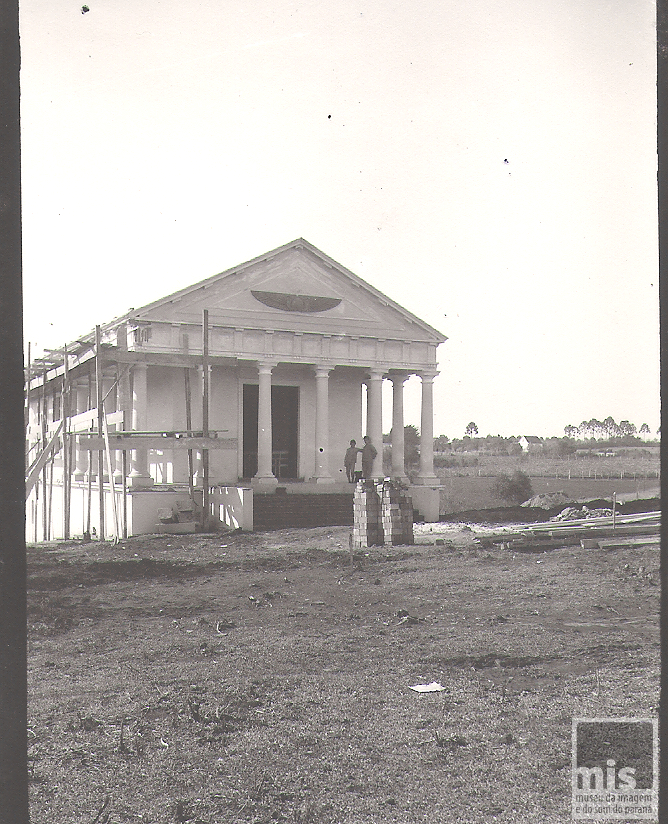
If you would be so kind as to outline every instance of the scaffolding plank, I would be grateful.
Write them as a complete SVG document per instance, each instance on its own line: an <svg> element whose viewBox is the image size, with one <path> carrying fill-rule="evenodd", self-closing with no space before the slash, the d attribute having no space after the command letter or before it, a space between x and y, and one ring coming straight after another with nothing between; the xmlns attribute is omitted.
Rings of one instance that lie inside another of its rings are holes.
<svg viewBox="0 0 668 824"><path fill-rule="evenodd" d="M29 470L27 475L25 487L25 495L27 499L34 486L41 471L46 465L55 446L60 443L58 439L63 427L64 421L61 420L60 424L52 436L47 445L40 455L36 458Z"/></svg>
<svg viewBox="0 0 668 824"><path fill-rule="evenodd" d="M154 450L223 449L236 449L238 444L237 438L226 438L165 435L148 435L140 433L133 434L125 432L123 433L109 433L109 439L110 447L114 450L125 450L148 449ZM82 434L79 438L80 448L87 450L99 450L100 444L104 445L104 440L96 435L86 436Z"/></svg>

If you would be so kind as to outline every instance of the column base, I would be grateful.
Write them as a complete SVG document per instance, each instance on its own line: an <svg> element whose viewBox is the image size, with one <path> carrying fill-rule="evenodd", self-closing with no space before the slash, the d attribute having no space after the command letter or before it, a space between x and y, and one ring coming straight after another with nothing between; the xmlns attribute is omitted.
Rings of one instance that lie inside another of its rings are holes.
<svg viewBox="0 0 668 824"><path fill-rule="evenodd" d="M321 484L335 484L335 479L330 476L323 476L321 477L314 477L310 479L312 483Z"/></svg>
<svg viewBox="0 0 668 824"><path fill-rule="evenodd" d="M414 482L416 485L429 486L441 486L441 481L437 476L433 475L434 476L418 476Z"/></svg>
<svg viewBox="0 0 668 824"><path fill-rule="evenodd" d="M392 474L392 480L407 487L411 483L410 479L407 475L399 474L396 475Z"/></svg>
<svg viewBox="0 0 668 824"><path fill-rule="evenodd" d="M127 487L133 489L153 487L154 481L151 476L141 475L130 475L127 480L128 480Z"/></svg>
<svg viewBox="0 0 668 824"><path fill-rule="evenodd" d="M75 473L73 476L73 480L78 483L84 482L87 478L87 474L84 472L80 473Z"/></svg>
<svg viewBox="0 0 668 824"><path fill-rule="evenodd" d="M278 479L272 475L270 476L262 476L260 477L256 476L251 479L251 485L253 489L275 489L278 485Z"/></svg>
<svg viewBox="0 0 668 824"><path fill-rule="evenodd" d="M414 510L418 510L427 523L434 523L439 521L440 517L440 490L423 486L410 486L408 493L412 500Z"/></svg>

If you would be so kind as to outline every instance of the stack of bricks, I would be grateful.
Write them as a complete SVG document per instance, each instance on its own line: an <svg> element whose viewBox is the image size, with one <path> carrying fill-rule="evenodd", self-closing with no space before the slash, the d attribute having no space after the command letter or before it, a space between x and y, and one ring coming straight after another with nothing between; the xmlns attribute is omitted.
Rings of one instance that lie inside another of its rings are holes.
<svg viewBox="0 0 668 824"><path fill-rule="evenodd" d="M411 499L402 492L402 488L388 479L376 481L370 480L362 480L357 483L354 494L352 546L356 548L389 545L413 544L413 513Z"/></svg>
<svg viewBox="0 0 668 824"><path fill-rule="evenodd" d="M381 500L381 520L385 545L410 545L414 544L413 527L413 511L411 499L403 493L400 487L390 481L384 481Z"/></svg>
<svg viewBox="0 0 668 824"><path fill-rule="evenodd" d="M385 542L381 522L381 498L373 481L361 480L356 483L353 504L353 526L352 543L354 547L382 546Z"/></svg>

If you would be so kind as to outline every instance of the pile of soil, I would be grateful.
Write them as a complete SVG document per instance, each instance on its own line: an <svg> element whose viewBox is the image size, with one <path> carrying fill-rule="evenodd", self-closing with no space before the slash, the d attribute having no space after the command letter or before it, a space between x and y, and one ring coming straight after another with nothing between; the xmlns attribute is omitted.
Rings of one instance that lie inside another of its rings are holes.
<svg viewBox="0 0 668 824"><path fill-rule="evenodd" d="M557 507L562 507L573 502L571 497L567 495L562 491L548 493L542 493L534 496L521 504L522 507L529 508L539 508L548 510Z"/></svg>
<svg viewBox="0 0 668 824"><path fill-rule="evenodd" d="M462 511L441 516L441 522L490 523L535 523L548 521L562 512L564 506L558 506L549 510L536 507L515 506L486 509ZM660 498L634 500L618 505L616 510L619 515L627 515L643 512L658 511L662 508ZM591 510L596 509L609 508L610 500L597 499L583 503Z"/></svg>
<svg viewBox="0 0 668 824"><path fill-rule="evenodd" d="M595 509L591 509L585 505L581 507L568 507L550 520L555 521L564 521L601 518L606 517L612 517L614 510L607 508Z"/></svg>

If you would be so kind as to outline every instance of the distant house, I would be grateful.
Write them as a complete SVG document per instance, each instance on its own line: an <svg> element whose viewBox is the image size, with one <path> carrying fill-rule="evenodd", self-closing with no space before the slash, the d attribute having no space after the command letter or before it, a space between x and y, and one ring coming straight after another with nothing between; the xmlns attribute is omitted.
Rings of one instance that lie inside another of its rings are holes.
<svg viewBox="0 0 668 824"><path fill-rule="evenodd" d="M543 444L543 439L537 436L523 436L518 437L518 443L522 449L523 453L527 453L541 448Z"/></svg>

